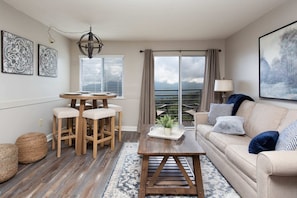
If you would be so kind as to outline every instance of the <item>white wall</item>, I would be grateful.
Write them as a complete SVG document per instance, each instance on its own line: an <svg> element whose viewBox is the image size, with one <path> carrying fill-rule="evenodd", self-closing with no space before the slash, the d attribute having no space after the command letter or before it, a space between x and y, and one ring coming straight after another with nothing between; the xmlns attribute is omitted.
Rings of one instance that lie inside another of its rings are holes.
<svg viewBox="0 0 297 198"><path fill-rule="evenodd" d="M66 91L69 91L70 83L70 41L67 39L53 32L53 36L56 41L54 44L50 44L48 40L47 27L14 9L9 6L2 1L0 1L0 29L12 33L30 40L34 42L34 75L23 75L0 73L0 121L1 125L0 134L0 143L14 143L18 136L28 132L42 132L46 134L51 134L52 110L53 107L64 105L66 101L59 98L59 93ZM38 62L37 55L37 44L42 44L55 49L58 50L58 78L41 77L37 75L37 66ZM42 123L38 122L42 118Z"/></svg>
<svg viewBox="0 0 297 198"><path fill-rule="evenodd" d="M258 38L263 35L275 30L297 20L297 1L291 0L284 4L280 7L270 12L264 16L248 26L243 29L226 40L226 76L234 80L235 91L233 92L239 93L243 93L249 95L257 101L265 103L272 103L278 105L287 107L296 108L296 102L293 102L277 100L259 99L259 66L258 43Z"/></svg>
<svg viewBox="0 0 297 198"><path fill-rule="evenodd" d="M100 54L105 55L124 55L124 99L114 99L110 102L121 105L123 108L123 130L135 131L137 124L138 120L139 102L140 94L143 63L144 54L138 51L146 49L160 50L164 49L168 50L175 49L173 50L190 49L207 49L212 48L221 49L222 51L220 54L220 62L222 78L224 76L225 48L225 44L223 40L217 40L213 41L195 41L165 42L162 41L158 42L113 42L103 41L104 47ZM79 52L75 41L72 43L71 78L71 90L74 91L79 90Z"/></svg>
<svg viewBox="0 0 297 198"><path fill-rule="evenodd" d="M58 97L59 94L66 91L75 91L79 89L79 53L75 41L71 41L56 33L52 33L56 41L53 45L48 42L47 27L12 8L0 0L0 29L13 33L28 39L34 42L34 74L29 76L21 75L0 73L0 121L1 125L0 136L0 143L14 143L17 137L25 133L33 131L38 131L47 134L51 134L52 108L64 105L68 102ZM232 36L226 40L226 50L224 40L204 41L195 41L165 42L161 41L149 42L128 42L104 41L104 47L101 54L106 55L112 54L117 55L124 55L124 99L113 99L111 102L123 106L124 112L124 118L123 123L125 130L135 130L137 125L142 71L143 63L143 53L139 53L139 50L150 49L199 49L218 48L222 49L220 56L221 76L234 79L235 92L240 93L245 93L262 102L276 103L284 106L296 108L294 102L258 99L258 37L276 29L297 20L297 1L292 0L277 9L272 11L263 17ZM58 78L39 77L37 74L37 44L39 43L54 48L58 50ZM40 126L40 119L42 119L42 126Z"/></svg>

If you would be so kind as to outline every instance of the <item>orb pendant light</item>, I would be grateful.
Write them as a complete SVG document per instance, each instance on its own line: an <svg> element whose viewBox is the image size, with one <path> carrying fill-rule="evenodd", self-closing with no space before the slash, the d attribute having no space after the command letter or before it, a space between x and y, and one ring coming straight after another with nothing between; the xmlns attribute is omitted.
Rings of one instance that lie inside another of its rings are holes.
<svg viewBox="0 0 297 198"><path fill-rule="evenodd" d="M77 44L78 44L79 49L81 53L89 57L90 58L92 58L94 53L100 53L101 50L103 46L103 44L100 38L96 36L96 35L92 33L92 29L90 26L90 32L82 35L80 39Z"/></svg>

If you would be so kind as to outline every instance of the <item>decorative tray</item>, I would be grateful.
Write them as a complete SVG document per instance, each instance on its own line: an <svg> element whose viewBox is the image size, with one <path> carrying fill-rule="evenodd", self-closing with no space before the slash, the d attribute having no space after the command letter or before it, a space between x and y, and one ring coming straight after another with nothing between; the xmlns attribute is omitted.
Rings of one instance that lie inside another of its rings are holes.
<svg viewBox="0 0 297 198"><path fill-rule="evenodd" d="M150 132L148 134L149 137L159 138L173 140L177 140L183 135L185 131L184 128L182 128L176 127L172 128L171 134L169 135L165 135L164 130L164 128L162 127L158 127L154 126L150 128Z"/></svg>

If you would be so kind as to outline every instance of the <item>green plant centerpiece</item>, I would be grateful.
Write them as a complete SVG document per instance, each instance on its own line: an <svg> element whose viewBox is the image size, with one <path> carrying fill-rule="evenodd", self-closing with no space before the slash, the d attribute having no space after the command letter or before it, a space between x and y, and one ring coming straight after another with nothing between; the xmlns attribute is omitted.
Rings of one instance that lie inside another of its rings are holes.
<svg viewBox="0 0 297 198"><path fill-rule="evenodd" d="M170 135L173 127L176 123L176 122L175 118L173 118L169 115L168 114L164 115L165 116L158 118L160 119L157 119L156 123L162 126L163 128L164 126L164 131L165 135Z"/></svg>

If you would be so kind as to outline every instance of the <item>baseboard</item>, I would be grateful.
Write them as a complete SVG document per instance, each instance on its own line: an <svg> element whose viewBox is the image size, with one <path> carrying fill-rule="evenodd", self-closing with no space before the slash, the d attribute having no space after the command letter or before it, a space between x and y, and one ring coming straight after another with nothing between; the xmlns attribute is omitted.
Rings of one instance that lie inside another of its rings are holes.
<svg viewBox="0 0 297 198"><path fill-rule="evenodd" d="M46 135L47 141L48 142L52 140L52 134L48 134Z"/></svg>
<svg viewBox="0 0 297 198"><path fill-rule="evenodd" d="M122 126L122 131L135 132L137 132L137 126ZM49 134L45 137L47 137L47 140L48 142L52 140L52 134ZM194 127L186 127L186 129L194 129Z"/></svg>
<svg viewBox="0 0 297 198"><path fill-rule="evenodd" d="M137 132L137 127L135 126L122 126L122 131ZM51 133L46 135L47 141L48 142L52 140L52 134Z"/></svg>
<svg viewBox="0 0 297 198"><path fill-rule="evenodd" d="M137 126L122 126L122 131L136 132L137 132Z"/></svg>

